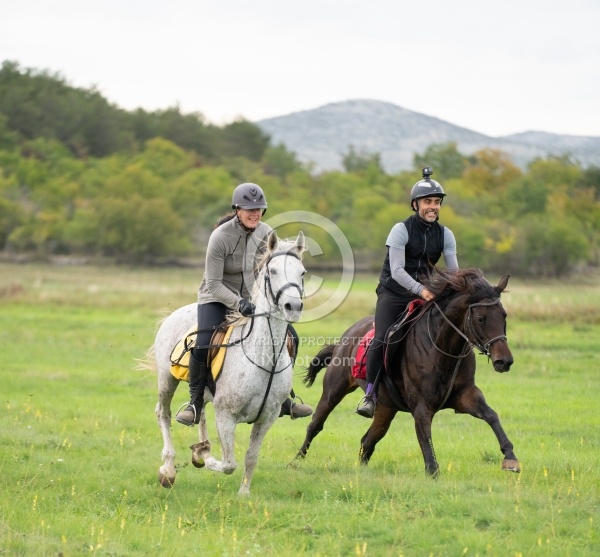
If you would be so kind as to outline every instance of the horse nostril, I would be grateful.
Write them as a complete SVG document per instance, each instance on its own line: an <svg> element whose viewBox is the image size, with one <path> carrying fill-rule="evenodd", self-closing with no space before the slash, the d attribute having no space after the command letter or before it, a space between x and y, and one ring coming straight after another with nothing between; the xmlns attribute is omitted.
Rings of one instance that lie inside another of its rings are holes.
<svg viewBox="0 0 600 557"><path fill-rule="evenodd" d="M493 363L494 369L498 372L507 372L509 371L512 364L512 360L505 360L501 359L499 360L495 360Z"/></svg>

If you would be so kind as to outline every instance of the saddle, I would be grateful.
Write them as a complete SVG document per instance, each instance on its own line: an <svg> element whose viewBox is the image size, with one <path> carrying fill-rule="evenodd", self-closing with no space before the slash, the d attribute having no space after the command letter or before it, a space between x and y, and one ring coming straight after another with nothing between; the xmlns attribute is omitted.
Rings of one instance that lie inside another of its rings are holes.
<svg viewBox="0 0 600 557"><path fill-rule="evenodd" d="M367 351L373 339L375 331L374 326L362 337L358 345L354 359L354 363L352 367L352 376L358 379L366 379L366 359Z"/></svg>
<svg viewBox="0 0 600 557"><path fill-rule="evenodd" d="M197 335L197 325L193 325L175 346L170 356L171 366L170 370L172 375L176 378L183 381L189 382L189 365L190 353L195 344ZM235 326L227 326L229 327L216 329L211 338L210 343L210 347L208 352L207 363L210 368L214 381L216 381L223 367L230 337ZM292 335L288 331L287 336L287 347L290 357L294 360L294 343Z"/></svg>
<svg viewBox="0 0 600 557"><path fill-rule="evenodd" d="M175 346L170 356L171 366L171 374L176 378L188 382L189 365L190 353L195 344L197 335L197 325L193 325ZM233 330L233 326L216 329L211 338L210 343L211 347L208 352L207 363L211 370L212 375L215 382L221 371L225 358L227 344Z"/></svg>
<svg viewBox="0 0 600 557"><path fill-rule="evenodd" d="M358 345L354 359L354 363L351 370L352 376L358 379L366 379L366 357L368 349L373 339L375 331L374 326L362 337ZM402 313L400 317L390 328L386 336L386 341L406 324L408 317L419 310L424 303L424 300L416 299L409 303L406 310ZM387 370L387 358L385 358L386 368Z"/></svg>

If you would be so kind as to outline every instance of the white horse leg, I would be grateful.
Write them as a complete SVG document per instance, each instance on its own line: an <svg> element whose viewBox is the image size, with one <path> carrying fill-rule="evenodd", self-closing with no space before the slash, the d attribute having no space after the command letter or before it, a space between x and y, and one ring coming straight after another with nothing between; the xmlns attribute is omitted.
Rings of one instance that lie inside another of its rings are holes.
<svg viewBox="0 0 600 557"><path fill-rule="evenodd" d="M160 378L160 383L158 401L155 410L159 427L162 435L163 441L162 459L163 464L159 469L159 474L158 476L161 486L169 488L174 484L176 475L174 463L175 457L175 450L171 438L170 426L171 424L171 412L170 405L179 381Z"/></svg>
<svg viewBox="0 0 600 557"><path fill-rule="evenodd" d="M227 412L221 412L215 410L217 430L222 450L222 461L217 461L210 453L205 459L206 468L213 471L222 472L229 475L233 473L237 467L237 463L235 459L235 434L236 422L232 415Z"/></svg>
<svg viewBox="0 0 600 557"><path fill-rule="evenodd" d="M261 446L266 434L278 417L278 413L276 413L273 418L264 423L255 423L252 428L249 445L248 449L245 456L245 464L244 473L238 495L249 495L253 472L256 466Z"/></svg>
<svg viewBox="0 0 600 557"><path fill-rule="evenodd" d="M205 406L203 406L200 416L199 427L199 443L189 446L192 451L192 464L197 468L204 468L207 458L212 458L211 452L211 445L208 436L208 431L205 412Z"/></svg>

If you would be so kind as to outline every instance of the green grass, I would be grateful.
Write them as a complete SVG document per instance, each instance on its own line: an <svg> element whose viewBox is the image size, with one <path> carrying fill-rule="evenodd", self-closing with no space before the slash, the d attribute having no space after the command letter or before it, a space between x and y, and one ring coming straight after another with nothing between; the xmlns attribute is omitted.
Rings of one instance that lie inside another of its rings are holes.
<svg viewBox="0 0 600 557"><path fill-rule="evenodd" d="M482 556L576 556L600 554L600 415L597 401L600 384L599 326L600 288L597 282L528 284L512 280L502 300L509 314L508 335L516 362L509 374L496 374L484 357L478 356L478 384L500 416L523 468L520 475L500 471L502 456L486 423L447 411L437 414L432 431L441 473L436 481L425 476L411 416L400 413L366 469L358 464L358 445L369 423L353 413L360 395L350 395L332 415L303 462L293 459L304 438L307 420L279 419L264 442L249 498L237 497L250 426L239 425L236 453L241 467L230 477L191 467L188 446L197 439L194 430L173 425L178 477L173 490L160 489L157 478L162 443L154 415L156 377L132 369L152 341L156 321L165 311L193 301L200 276L199 270L0 265L0 520L0 555L47 556L259 555ZM353 321L373 311L376 276L358 276L350 296L337 311L319 321L297 325L303 343L299 360L313 356L323 339L340 335ZM313 389L304 388L298 368L294 388L313 407L320 396L320 377ZM185 389L177 390L174 406L186 401ZM213 440L217 444L213 422L209 422ZM326 296L328 284L318 295Z"/></svg>

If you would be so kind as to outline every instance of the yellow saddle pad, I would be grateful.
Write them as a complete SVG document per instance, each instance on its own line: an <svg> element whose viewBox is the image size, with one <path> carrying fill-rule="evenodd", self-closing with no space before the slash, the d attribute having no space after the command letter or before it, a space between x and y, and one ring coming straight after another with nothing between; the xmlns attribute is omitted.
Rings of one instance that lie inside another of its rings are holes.
<svg viewBox="0 0 600 557"><path fill-rule="evenodd" d="M176 345L171 354L171 374L176 378L188 382L190 352L195 344L197 333L197 325L194 325ZM217 329L213 334L210 344L218 347L209 349L208 361L215 382L222 369L224 361L228 342L234 327L232 325L225 330Z"/></svg>

